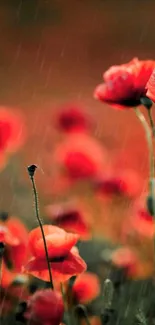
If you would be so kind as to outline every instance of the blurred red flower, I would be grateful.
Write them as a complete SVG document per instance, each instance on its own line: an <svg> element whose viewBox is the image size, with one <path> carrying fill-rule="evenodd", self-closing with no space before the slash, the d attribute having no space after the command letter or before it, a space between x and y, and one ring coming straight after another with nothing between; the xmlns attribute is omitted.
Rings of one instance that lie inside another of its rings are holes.
<svg viewBox="0 0 155 325"><path fill-rule="evenodd" d="M68 105L66 105L61 111L58 116L58 120L57 125L58 123L58 128L62 131L67 133L76 132L85 132L90 126L90 122L88 118L84 112L76 105L72 104Z"/></svg>
<svg viewBox="0 0 155 325"><path fill-rule="evenodd" d="M153 238L155 230L154 229L154 221L152 217L147 210L146 205L146 198L144 195L144 197L135 201L133 206L132 206L129 218L125 221L124 230L124 235L125 233L127 234L134 231L134 232L137 236L150 239Z"/></svg>
<svg viewBox="0 0 155 325"><path fill-rule="evenodd" d="M98 295L99 297L100 291L100 284L99 279L97 275L90 272L85 272L77 277L74 283L72 288L72 292L73 296L77 303L87 303L97 298Z"/></svg>
<svg viewBox="0 0 155 325"><path fill-rule="evenodd" d="M76 244L79 237L77 234L67 233L64 230L52 225L45 225L44 230L48 251L52 273L53 280L57 282L63 282L69 279L71 276L79 274L86 270L86 265L82 258L79 255L77 250L72 246ZM49 281L49 275L48 271L46 258L42 236L41 232L39 227L30 232L29 241L29 245L33 256L30 260L25 267L25 272L29 273L45 281Z"/></svg>
<svg viewBox="0 0 155 325"><path fill-rule="evenodd" d="M146 85L147 93L146 91L146 96L148 96L154 103L155 101L155 69L154 69Z"/></svg>
<svg viewBox="0 0 155 325"><path fill-rule="evenodd" d="M6 259L9 257L9 259L12 265L14 271L20 272L23 265L26 261L28 257L28 231L24 224L18 219L14 217L10 217L5 223L5 226L8 230L12 237L12 242L8 243L4 241L7 244L6 249L7 256ZM5 256L5 251L4 253L4 258ZM16 243L15 245L15 241L17 241Z"/></svg>
<svg viewBox="0 0 155 325"><path fill-rule="evenodd" d="M17 112L15 114L13 111L9 110L6 108L1 107L0 110L0 154L2 165L5 161L5 159L4 155L7 154L14 152L20 148L23 143L25 139L25 129L22 118Z"/></svg>
<svg viewBox="0 0 155 325"><path fill-rule="evenodd" d="M95 98L111 105L112 107L120 109L125 109L135 106L140 105L140 98L146 95L146 84L150 77L153 70L155 66L155 61L148 60L144 61L137 60L139 58L135 58L129 62L125 64L112 66L103 74L104 83L103 83L96 87L94 94Z"/></svg>
<svg viewBox="0 0 155 325"><path fill-rule="evenodd" d="M120 248L113 252L112 257L111 257L113 264L119 268L123 268L126 269L128 275L130 276L134 275L135 271L136 271L137 257L135 253L132 249L127 247L122 247L124 248Z"/></svg>
<svg viewBox="0 0 155 325"><path fill-rule="evenodd" d="M18 245L19 244L19 240L18 237L13 235L10 231L6 225L0 224L0 242L1 242L7 245L14 246Z"/></svg>
<svg viewBox="0 0 155 325"><path fill-rule="evenodd" d="M131 198L135 198L139 195L141 191L142 181L138 174L132 170L117 170L104 177L99 178L95 183L95 187L96 191L108 197L115 195L124 196Z"/></svg>
<svg viewBox="0 0 155 325"><path fill-rule="evenodd" d="M138 253L137 253L136 249L128 247L121 247L123 248L119 248L112 254L111 259L114 265L119 268L123 268L125 270L128 277L134 279L144 279L151 275L152 273L152 262L151 264L149 260L143 261L141 260Z"/></svg>
<svg viewBox="0 0 155 325"><path fill-rule="evenodd" d="M1 270L1 287L4 288L8 288L11 284L13 281L15 277L15 273L9 270L6 266L3 260L2 259Z"/></svg>
<svg viewBox="0 0 155 325"><path fill-rule="evenodd" d="M28 256L28 232L26 228L22 222L18 219L14 217L10 217L9 219L4 222L0 222L0 242L2 242L5 246L4 251L3 258L5 261L13 271L13 272L17 272L21 271L21 270L23 263L25 263Z"/></svg>
<svg viewBox="0 0 155 325"><path fill-rule="evenodd" d="M46 207L46 211L49 218L52 222L53 223L68 232L70 232L78 234L82 240L86 240L90 239L91 235L91 227L92 225L89 217L89 220L86 220L85 215L83 211L75 207L75 208L71 206L67 206L59 204L60 205L50 205Z"/></svg>
<svg viewBox="0 0 155 325"><path fill-rule="evenodd" d="M105 149L94 139L86 134L80 134L73 134L67 137L66 141L59 145L55 153L55 157L56 161L59 165L59 166L63 167L65 171L72 180L91 179L98 175L105 168L107 164L107 154Z"/></svg>
<svg viewBox="0 0 155 325"><path fill-rule="evenodd" d="M28 301L27 308L27 309L24 315L30 325L44 325L46 324L59 325L62 320L64 312L64 305L62 299L62 297L60 293L56 291L52 291L51 289L44 289L46 290L42 290L38 291L31 296Z"/></svg>

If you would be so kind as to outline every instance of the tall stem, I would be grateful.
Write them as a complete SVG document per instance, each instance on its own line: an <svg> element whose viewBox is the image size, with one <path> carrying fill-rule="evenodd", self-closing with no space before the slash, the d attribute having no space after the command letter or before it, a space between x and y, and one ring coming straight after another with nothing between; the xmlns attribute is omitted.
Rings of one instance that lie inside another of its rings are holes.
<svg viewBox="0 0 155 325"><path fill-rule="evenodd" d="M45 236L43 228L43 225L40 217L39 210L38 197L35 183L34 176L35 169L38 168L34 165L30 166L28 168L29 175L32 183L32 185L34 195L35 209L36 215L39 225L42 235L44 246L46 258L49 273L49 277L52 290L54 287L53 285L52 274L51 270L49 257L48 252Z"/></svg>
<svg viewBox="0 0 155 325"><path fill-rule="evenodd" d="M154 179L154 157L153 144L151 131L149 126L144 116L138 108L135 108L135 112L142 125L144 129L148 146L149 156L150 164L150 168L149 185L149 194L152 199L153 207L152 205L153 213L153 217L155 217L155 208L154 191L155 184ZM153 242L154 248L154 260L155 258L155 234L154 236ZM148 111L149 113L149 110ZM154 127L154 124L153 125Z"/></svg>
<svg viewBox="0 0 155 325"><path fill-rule="evenodd" d="M154 158L153 145L151 131L149 126L144 116L138 108L135 108L134 110L136 114L144 129L147 142L149 154L149 166L150 164L149 173L149 187L150 195L152 196L154 193L154 188L152 180L154 179Z"/></svg>
<svg viewBox="0 0 155 325"><path fill-rule="evenodd" d="M152 115L152 110L153 109L149 108L147 110L150 123L152 130L153 137L155 137L155 127Z"/></svg>

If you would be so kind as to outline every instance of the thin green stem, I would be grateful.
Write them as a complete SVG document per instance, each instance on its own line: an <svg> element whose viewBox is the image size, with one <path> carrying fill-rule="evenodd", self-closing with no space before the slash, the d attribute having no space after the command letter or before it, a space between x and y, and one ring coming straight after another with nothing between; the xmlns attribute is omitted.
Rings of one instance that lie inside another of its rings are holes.
<svg viewBox="0 0 155 325"><path fill-rule="evenodd" d="M61 281L60 285L62 297L64 303L65 309L66 307L66 295L64 291L63 284Z"/></svg>
<svg viewBox="0 0 155 325"><path fill-rule="evenodd" d="M52 290L54 288L53 284L52 275L50 264L50 262L48 252L45 236L43 228L43 225L39 214L39 210L38 197L35 183L34 176L32 175L30 175L30 177L32 184L33 191L34 195L35 205L35 209L36 215L40 228L41 231L44 244L45 251L47 264L49 273L49 277Z"/></svg>
<svg viewBox="0 0 155 325"><path fill-rule="evenodd" d="M153 145L151 131L149 126L144 116L138 108L135 108L134 110L136 114L136 115L141 123L145 132L145 134L147 142L149 154L149 166L150 164L149 173L149 186L150 196L151 194L151 197L154 192L154 188L152 180L154 179L154 158Z"/></svg>
<svg viewBox="0 0 155 325"><path fill-rule="evenodd" d="M152 129L152 132L154 138L155 136L155 127L152 115L152 110L153 109L149 108L147 110L150 123L150 125Z"/></svg>
<svg viewBox="0 0 155 325"><path fill-rule="evenodd" d="M144 116L138 108L135 108L135 112L142 125L144 129L147 142L148 146L149 155L150 167L149 185L149 194L153 201L153 217L155 217L155 208L154 191L154 187L155 189L154 183L155 185L154 178L154 154L152 136L151 131L149 126ZM155 235L153 239L154 251L154 261L155 259ZM151 119L151 123L153 122L152 117L150 114ZM149 109L148 112L150 111Z"/></svg>

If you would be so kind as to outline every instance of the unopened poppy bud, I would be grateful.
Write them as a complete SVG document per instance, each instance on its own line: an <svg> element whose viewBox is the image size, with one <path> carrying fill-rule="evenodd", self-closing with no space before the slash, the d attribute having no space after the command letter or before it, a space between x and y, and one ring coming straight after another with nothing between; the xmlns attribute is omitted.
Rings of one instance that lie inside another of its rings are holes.
<svg viewBox="0 0 155 325"><path fill-rule="evenodd" d="M103 288L104 302L104 308L110 308L112 302L114 290L113 284L111 280L110 279L106 279L104 282Z"/></svg>
<svg viewBox="0 0 155 325"><path fill-rule="evenodd" d="M5 250L5 246L3 242L0 242L0 257L2 257L4 253Z"/></svg>
<svg viewBox="0 0 155 325"><path fill-rule="evenodd" d="M147 97L141 97L140 101L143 106L148 109L150 109L151 108L153 104L152 100Z"/></svg>
<svg viewBox="0 0 155 325"><path fill-rule="evenodd" d="M28 166L27 169L30 177L33 177L36 169L37 169L37 166L33 164L33 165Z"/></svg>
<svg viewBox="0 0 155 325"><path fill-rule="evenodd" d="M6 221L9 217L9 216L8 212L3 211L1 212L0 213L0 220L2 221Z"/></svg>
<svg viewBox="0 0 155 325"><path fill-rule="evenodd" d="M147 204L147 209L149 213L151 216L155 216L155 197L154 197L150 195L147 197L146 206Z"/></svg>

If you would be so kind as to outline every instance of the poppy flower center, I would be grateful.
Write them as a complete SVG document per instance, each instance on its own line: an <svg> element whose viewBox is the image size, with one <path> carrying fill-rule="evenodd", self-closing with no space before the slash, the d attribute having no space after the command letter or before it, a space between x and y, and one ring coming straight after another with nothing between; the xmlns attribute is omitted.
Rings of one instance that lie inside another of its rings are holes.
<svg viewBox="0 0 155 325"><path fill-rule="evenodd" d="M56 263L59 262L57 263L62 262L67 258L67 255L63 256L61 256L53 258L50 259L50 262L52 263Z"/></svg>

